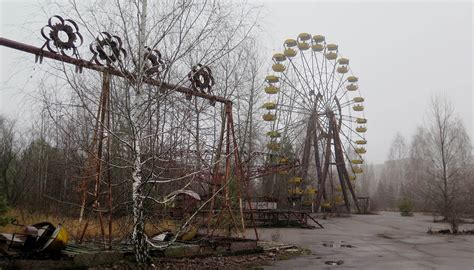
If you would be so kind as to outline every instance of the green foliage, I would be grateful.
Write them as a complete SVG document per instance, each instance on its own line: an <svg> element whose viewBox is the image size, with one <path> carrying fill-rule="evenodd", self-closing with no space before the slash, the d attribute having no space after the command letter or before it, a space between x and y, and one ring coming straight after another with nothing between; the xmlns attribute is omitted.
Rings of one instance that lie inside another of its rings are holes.
<svg viewBox="0 0 474 270"><path fill-rule="evenodd" d="M4 215L8 212L8 208L7 203L5 198L0 196L0 226L4 226L10 222L10 218Z"/></svg>
<svg viewBox="0 0 474 270"><path fill-rule="evenodd" d="M414 205L411 199L407 197L403 197L399 202L398 206L401 216L413 216L413 211Z"/></svg>

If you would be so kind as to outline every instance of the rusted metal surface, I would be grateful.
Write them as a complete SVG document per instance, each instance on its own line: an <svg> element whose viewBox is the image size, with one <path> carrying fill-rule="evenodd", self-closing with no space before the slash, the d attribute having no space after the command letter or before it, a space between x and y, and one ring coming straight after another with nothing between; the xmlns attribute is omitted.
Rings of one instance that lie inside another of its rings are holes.
<svg viewBox="0 0 474 270"><path fill-rule="evenodd" d="M83 41L82 35L79 32L79 28L76 22L70 19L63 19L60 15L55 15L48 20L48 24L44 26L41 30L41 34L46 41L42 48L46 47L50 52L55 53L60 53L63 55L74 56L79 59L77 48L82 45Z"/></svg>
<svg viewBox="0 0 474 270"><path fill-rule="evenodd" d="M211 94L211 89L215 82L214 78L213 78L211 69L207 66L201 65L203 64L197 64L199 65L193 67L191 71L188 74L188 78L192 85L192 89L196 91L199 91L204 93Z"/></svg>
<svg viewBox="0 0 474 270"><path fill-rule="evenodd" d="M153 48L145 47L147 51L144 55L144 74L127 71L122 62L127 55L127 51L122 46L122 40L117 36L102 31L89 46L93 58L88 61L81 58L78 52L78 47L82 45L83 39L77 24L72 20L63 18L57 15L50 18L47 25L40 31L46 41L41 48L0 37L0 45L35 55L36 62L42 63L43 57L74 65L79 73L85 68L103 73L103 84L92 142L88 150L89 157L87 161L81 188L82 193L81 210L78 229L79 243L82 241L89 224L90 215L96 210L99 219L103 245L111 249L112 240L111 236L112 228L112 194L110 174L110 170L106 169L107 174L102 176L103 166L108 166L109 156L105 156L107 161L103 164L104 148L110 148L110 137L104 142L104 128L108 129L110 124L109 108L109 96L111 76L117 76L125 79L132 83L145 84L155 86L162 90L174 91L185 94L187 98L197 97L209 100L213 106L217 101L224 104L225 120L222 126L217 154L218 158L213 173L213 194L219 193L223 201L218 212L217 218L213 215L214 209L214 198L209 211L208 227L215 222L214 228L210 234L218 227L225 211L229 215L235 228L240 228L243 239L246 226L244 219L243 196L247 196L248 208L252 209L249 198L250 197L249 172L244 171L238 149L232 113L232 102L226 98L212 95L212 88L215 82L211 69L207 66L199 64L193 67L188 76L191 88L164 82L153 78L159 76L165 64L159 51ZM240 221L235 219L229 183L236 180L239 205ZM105 227L102 215L103 211L97 211L104 207L108 207L108 239L106 239ZM250 216L257 241L258 235L251 210ZM101 191L101 182L105 182L102 178L106 178L107 188L106 192ZM109 192L105 202L98 197ZM225 161L220 161L221 152L225 152ZM222 164L225 169L224 173L219 173L219 168ZM89 189L89 182L93 182L92 193ZM92 200L87 200L89 196L93 196Z"/></svg>
<svg viewBox="0 0 474 270"><path fill-rule="evenodd" d="M108 72L112 75L132 80L136 77L132 73L105 66L94 64L93 62L74 58L65 55L49 52L37 47L0 37L0 45L39 56L67 63L85 68L102 72ZM190 88L184 86L176 85L164 82L151 78L145 78L144 81L147 84L159 87L163 89L170 90L193 96L194 96L221 103L232 103L231 101L223 97L211 95L193 90Z"/></svg>
<svg viewBox="0 0 474 270"><path fill-rule="evenodd" d="M311 220L321 228L325 228L321 224L306 211L300 211L292 209L283 210L273 209L257 209L253 210L247 210L244 212L246 220L250 220L250 216L255 216L255 220L259 226L271 227L288 226L296 226L304 228L315 228L307 221Z"/></svg>
<svg viewBox="0 0 474 270"><path fill-rule="evenodd" d="M144 57L145 59L148 63L145 64L145 72L147 76L151 77L155 76L159 76L164 66L164 61L162 60L162 56L160 51L156 49L152 49L147 47L147 52L146 52Z"/></svg>
<svg viewBox="0 0 474 270"><path fill-rule="evenodd" d="M110 67L116 63L120 63L127 55L126 51L122 47L122 42L121 38L115 35L112 35L107 32L101 32L96 38L90 45L90 50L93 54L93 57L90 62L94 62L99 65L105 65Z"/></svg>

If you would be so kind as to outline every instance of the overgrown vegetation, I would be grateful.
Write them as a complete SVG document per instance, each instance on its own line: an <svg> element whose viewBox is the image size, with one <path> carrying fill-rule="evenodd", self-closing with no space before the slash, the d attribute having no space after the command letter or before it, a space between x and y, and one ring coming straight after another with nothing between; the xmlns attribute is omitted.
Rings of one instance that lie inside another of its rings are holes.
<svg viewBox="0 0 474 270"><path fill-rule="evenodd" d="M413 211L414 207L413 203L411 199L407 197L404 197L399 201L398 206L401 216L413 216Z"/></svg>
<svg viewBox="0 0 474 270"><path fill-rule="evenodd" d="M9 209L7 205L7 203L4 197L2 196L0 196L0 227L2 227L6 225L10 222L11 218L6 215Z"/></svg>

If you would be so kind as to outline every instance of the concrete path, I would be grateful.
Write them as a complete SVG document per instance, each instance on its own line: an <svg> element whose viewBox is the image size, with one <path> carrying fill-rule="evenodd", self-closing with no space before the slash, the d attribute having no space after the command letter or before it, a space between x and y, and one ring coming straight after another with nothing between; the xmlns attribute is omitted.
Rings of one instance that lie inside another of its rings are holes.
<svg viewBox="0 0 474 270"><path fill-rule="evenodd" d="M269 241L273 240L294 244L311 250L313 255L304 256L294 259L277 262L267 269L380 269L384 270L395 269L474 269L474 235L453 236L449 235L430 235L426 233L430 227L434 230L448 228L446 224L432 222L433 218L429 215L417 214L413 217L401 217L397 212L382 212L377 215L354 215L344 218L332 218L320 221L326 229L309 230L305 229L260 229L260 239ZM333 266L326 264L327 260L342 264ZM473 229L473 225L467 225L464 229Z"/></svg>

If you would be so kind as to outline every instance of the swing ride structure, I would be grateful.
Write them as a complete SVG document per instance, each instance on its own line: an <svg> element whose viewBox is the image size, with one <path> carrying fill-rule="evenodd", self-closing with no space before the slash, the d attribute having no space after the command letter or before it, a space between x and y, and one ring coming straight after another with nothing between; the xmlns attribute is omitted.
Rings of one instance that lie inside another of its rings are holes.
<svg viewBox="0 0 474 270"><path fill-rule="evenodd" d="M78 49L83 43L83 38L76 23L72 20L56 15L48 19L48 24L40 31L45 41L41 48L0 37L0 45L27 53L35 55L35 62L41 64L45 58L74 66L76 74L80 76L84 69L101 73L102 82L94 120L95 124L86 150L87 154L78 186L80 200L79 217L77 224L76 242L80 244L91 225L92 220L98 220L103 246L111 250L113 239L114 206L113 199L113 181L111 174L111 142L113 136L106 136L112 130L111 122L111 94L114 90L110 81L115 77L134 83L141 76L123 68L122 61L128 56L120 37L106 32L100 32L90 45L91 60L82 59ZM155 48L148 48L143 58L146 62L143 83L149 86L156 87L163 92L181 95L187 100L207 100L212 108L218 105L223 110L222 124L214 130L219 130L215 149L202 150L203 153L212 152L214 157L209 163L208 169L199 168L192 172L191 165L184 164L178 173L173 171L173 177L184 178L195 175L204 188L199 193L182 189L167 195L174 197L184 194L199 200L197 210L186 214L194 216L199 212L205 221L200 225L207 228L204 234L208 237L219 236L219 231L225 230L239 232L241 238L245 238L245 230L252 227L258 241L258 234L254 223L252 207L249 200L250 190L248 175L243 169L234 127L232 101L212 94L211 89L214 84L211 68L197 63L187 74L189 86L176 85L161 81L157 78L163 64L160 52ZM204 161L203 156L194 157L198 151L188 151L190 156ZM250 220L244 220L244 211L250 212ZM176 148L176 156L183 155Z"/></svg>
<svg viewBox="0 0 474 270"><path fill-rule="evenodd" d="M312 211L329 210L350 212L352 205L360 212L355 187L357 175L362 173L363 156L366 152L365 146L367 142L365 138L367 120L364 115L364 99L361 95L358 84L359 79L352 72L349 66L349 59L341 56L338 45L326 42L325 36L301 33L294 39L285 40L281 52L275 53L272 58L271 74L266 75L264 88L266 99L262 107L264 111L262 118L266 122L267 152L267 165L282 164L292 158L299 160L299 166L286 170L277 172L265 179L275 185L275 181L284 186L286 181L287 189L286 196L291 207L312 207Z"/></svg>

